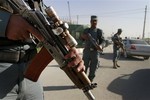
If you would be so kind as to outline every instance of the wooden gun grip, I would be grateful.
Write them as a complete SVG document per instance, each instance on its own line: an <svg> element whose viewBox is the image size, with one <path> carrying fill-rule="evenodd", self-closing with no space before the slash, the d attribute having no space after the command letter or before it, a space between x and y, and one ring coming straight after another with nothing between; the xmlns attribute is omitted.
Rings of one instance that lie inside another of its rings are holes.
<svg viewBox="0 0 150 100"><path fill-rule="evenodd" d="M38 52L28 65L26 70L24 74L25 77L33 81L37 81L40 75L45 68L53 59L53 58L50 54L46 49L45 47L42 47L39 53Z"/></svg>

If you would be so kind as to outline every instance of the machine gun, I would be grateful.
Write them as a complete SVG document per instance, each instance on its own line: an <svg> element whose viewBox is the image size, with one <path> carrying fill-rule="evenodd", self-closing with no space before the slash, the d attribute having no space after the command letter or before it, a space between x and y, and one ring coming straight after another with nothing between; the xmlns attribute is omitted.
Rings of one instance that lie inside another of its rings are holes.
<svg viewBox="0 0 150 100"><path fill-rule="evenodd" d="M75 67L70 68L66 67L67 63L69 62L68 60L64 60L64 56L68 54L69 50L69 48L74 48L77 44L76 40L71 36L68 30L67 23L62 22L57 15L53 8L54 7L45 7L44 12L41 12L37 7L37 10L33 10L22 0L20 0L21 2L22 3L11 0L6 0L17 14L19 14L27 20L33 26L37 29L44 38L45 40L41 43L43 46L39 53L36 55L28 66L28 67L24 75L25 75L25 77L33 81L37 81L41 73L44 69L53 59L50 58L53 57L59 65L61 69L65 72L75 85L80 89L82 89L85 94L89 100L95 100L95 98L91 92L90 90L96 87L97 84L95 82L94 84L92 83L91 82L85 73L86 72L78 72L75 68Z"/></svg>
<svg viewBox="0 0 150 100"><path fill-rule="evenodd" d="M119 48L121 48L121 53L125 58L127 56L126 53L125 45L122 40L121 38L119 41Z"/></svg>

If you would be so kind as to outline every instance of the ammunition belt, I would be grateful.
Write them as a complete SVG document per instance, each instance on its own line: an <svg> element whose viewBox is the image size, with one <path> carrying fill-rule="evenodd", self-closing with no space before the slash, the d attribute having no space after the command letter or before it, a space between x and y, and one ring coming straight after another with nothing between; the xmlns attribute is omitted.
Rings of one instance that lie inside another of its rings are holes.
<svg viewBox="0 0 150 100"><path fill-rule="evenodd" d="M19 51L5 50L0 50L0 62L4 62L13 63L17 63L18 62L24 57L25 53L24 51Z"/></svg>
<svg viewBox="0 0 150 100"><path fill-rule="evenodd" d="M33 48L24 49L19 46L12 47L8 46L10 47L1 47L0 50L0 62L16 63L23 62L27 62L32 59L33 56L37 53L36 48L33 47Z"/></svg>

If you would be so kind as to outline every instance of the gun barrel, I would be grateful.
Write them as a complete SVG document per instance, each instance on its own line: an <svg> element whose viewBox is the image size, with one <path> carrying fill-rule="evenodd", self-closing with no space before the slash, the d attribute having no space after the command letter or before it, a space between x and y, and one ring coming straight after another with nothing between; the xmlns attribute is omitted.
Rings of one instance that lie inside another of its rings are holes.
<svg viewBox="0 0 150 100"><path fill-rule="evenodd" d="M92 94L90 90L86 91L84 91L84 93L87 97L89 100L95 100L95 98L93 94Z"/></svg>

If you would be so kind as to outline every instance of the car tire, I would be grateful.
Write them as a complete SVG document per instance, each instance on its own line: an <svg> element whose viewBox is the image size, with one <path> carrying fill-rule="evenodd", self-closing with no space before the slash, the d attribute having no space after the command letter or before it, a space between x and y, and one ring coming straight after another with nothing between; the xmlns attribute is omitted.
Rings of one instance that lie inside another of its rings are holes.
<svg viewBox="0 0 150 100"><path fill-rule="evenodd" d="M144 60L148 60L150 58L148 57L144 57Z"/></svg>

